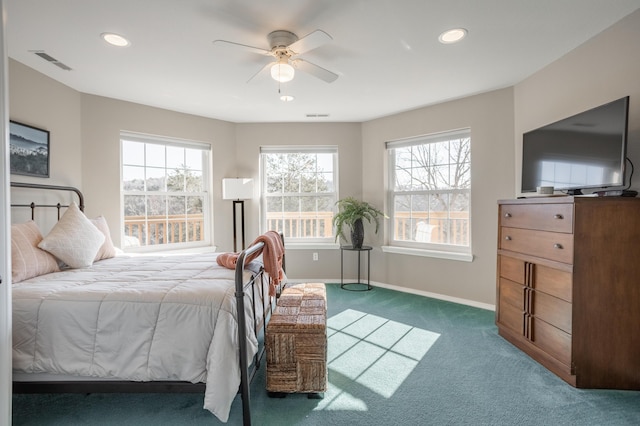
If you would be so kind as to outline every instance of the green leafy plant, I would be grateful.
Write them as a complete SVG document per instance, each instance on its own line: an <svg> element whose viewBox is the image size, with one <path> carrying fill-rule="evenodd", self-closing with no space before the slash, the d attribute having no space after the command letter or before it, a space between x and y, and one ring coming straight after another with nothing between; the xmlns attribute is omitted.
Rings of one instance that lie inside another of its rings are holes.
<svg viewBox="0 0 640 426"><path fill-rule="evenodd" d="M338 209L338 213L335 214L332 221L336 231L336 235L335 240L337 241L340 236L346 240L344 233L344 226L346 225L352 228L357 220L365 219L370 223L375 223L375 231L377 234L379 227L379 221L380 217L387 217L383 212L365 201L360 201L352 197L347 197L336 202Z"/></svg>

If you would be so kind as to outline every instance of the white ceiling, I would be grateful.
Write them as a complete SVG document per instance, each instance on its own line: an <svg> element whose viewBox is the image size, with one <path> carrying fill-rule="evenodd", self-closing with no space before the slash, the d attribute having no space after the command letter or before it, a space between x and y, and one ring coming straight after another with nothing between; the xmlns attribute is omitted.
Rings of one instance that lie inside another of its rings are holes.
<svg viewBox="0 0 640 426"><path fill-rule="evenodd" d="M640 0L251 0L9 0L5 2L7 10L7 44L10 57L78 91L234 122L300 122L304 121L359 122L457 98L514 85L639 8ZM300 56L340 75L332 84L298 71L293 81L282 85L281 90L296 97L294 102L280 102L277 83L265 74L247 82L269 59L264 56L212 42L221 39L268 49L266 34L279 29L289 30L301 37L319 28L331 35L334 41ZM468 30L467 38L455 45L441 45L437 39L441 31L461 26ZM121 33L132 42L127 48L110 47L99 37L102 32ZM33 50L41 50L73 69L67 72L35 55ZM307 118L307 114L329 114L327 118Z"/></svg>

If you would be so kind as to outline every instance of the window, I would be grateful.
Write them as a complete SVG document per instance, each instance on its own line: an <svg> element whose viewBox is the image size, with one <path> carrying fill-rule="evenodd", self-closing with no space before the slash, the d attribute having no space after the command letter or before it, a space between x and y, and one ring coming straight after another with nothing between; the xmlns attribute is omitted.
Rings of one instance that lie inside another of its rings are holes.
<svg viewBox="0 0 640 426"><path fill-rule="evenodd" d="M390 245L394 246L460 253L470 253L470 201L471 179L470 146L471 141L469 129L431 135L387 143L389 167L389 205L391 209Z"/></svg>
<svg viewBox="0 0 640 426"><path fill-rule="evenodd" d="M124 221L123 232L123 247L128 248L146 246L174 248L209 244L210 215L208 214L209 190L210 145L202 143L126 133L122 133L121 138L122 168L122 205Z"/></svg>
<svg viewBox="0 0 640 426"><path fill-rule="evenodd" d="M311 243L334 243L332 220L337 199L337 147L261 147L262 194L261 225L263 230L275 230L283 233L288 242Z"/></svg>

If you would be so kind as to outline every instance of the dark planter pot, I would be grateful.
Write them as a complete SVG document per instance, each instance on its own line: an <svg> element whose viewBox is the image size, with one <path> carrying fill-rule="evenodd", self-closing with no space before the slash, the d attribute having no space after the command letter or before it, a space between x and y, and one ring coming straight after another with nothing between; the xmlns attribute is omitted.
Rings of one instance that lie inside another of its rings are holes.
<svg viewBox="0 0 640 426"><path fill-rule="evenodd" d="M353 247L358 249L362 247L364 238L364 228L363 223L361 219L357 219L351 228L351 240Z"/></svg>

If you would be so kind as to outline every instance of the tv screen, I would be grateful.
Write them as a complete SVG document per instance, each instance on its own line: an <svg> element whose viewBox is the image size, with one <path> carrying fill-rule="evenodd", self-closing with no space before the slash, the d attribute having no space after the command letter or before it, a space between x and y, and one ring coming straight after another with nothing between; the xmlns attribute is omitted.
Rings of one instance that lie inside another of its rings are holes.
<svg viewBox="0 0 640 426"><path fill-rule="evenodd" d="M602 188L625 185L624 175L626 154L629 97L625 97L523 134L522 167L522 192L535 192L538 186L553 186L555 190L566 191L570 194L580 194L582 189L591 188Z"/></svg>

